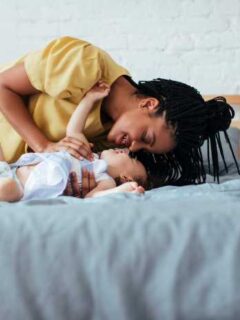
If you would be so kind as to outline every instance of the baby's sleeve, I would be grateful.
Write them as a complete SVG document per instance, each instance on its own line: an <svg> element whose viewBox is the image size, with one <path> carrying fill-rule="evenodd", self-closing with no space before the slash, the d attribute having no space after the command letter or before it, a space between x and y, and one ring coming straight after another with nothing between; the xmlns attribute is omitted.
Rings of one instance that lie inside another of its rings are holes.
<svg viewBox="0 0 240 320"><path fill-rule="evenodd" d="M68 98L74 96L81 96L87 91L101 78L102 72L101 54L99 49L86 41L70 37L62 37L49 43L45 48L39 51L28 54L24 61L25 69L30 81L35 88L44 93L56 98Z"/></svg>
<svg viewBox="0 0 240 320"><path fill-rule="evenodd" d="M0 161L0 178L11 177L12 179L13 175L11 169L8 163L4 161Z"/></svg>

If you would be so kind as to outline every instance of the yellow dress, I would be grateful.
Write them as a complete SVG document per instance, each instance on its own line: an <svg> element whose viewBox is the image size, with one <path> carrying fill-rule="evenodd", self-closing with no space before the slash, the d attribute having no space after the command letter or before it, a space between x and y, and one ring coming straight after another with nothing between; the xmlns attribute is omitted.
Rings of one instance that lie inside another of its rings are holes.
<svg viewBox="0 0 240 320"><path fill-rule="evenodd" d="M42 50L28 54L11 64L1 68L1 72L17 64L24 63L27 74L32 85L42 93L30 97L28 104L29 111L33 119L36 124L50 141L57 142L65 136L66 128L69 118L85 94L95 83L101 79L111 85L117 78L123 75L129 75L128 71L124 68L116 63L105 51L85 41L70 37L63 37L51 42ZM8 162L15 162L23 153L27 152L28 146L11 126L4 116L0 112L0 142L5 157ZM100 115L101 107L101 102L97 102L87 120L84 132L88 139L94 143L98 149L105 148L108 144L106 140L106 134L112 124L102 124Z"/></svg>

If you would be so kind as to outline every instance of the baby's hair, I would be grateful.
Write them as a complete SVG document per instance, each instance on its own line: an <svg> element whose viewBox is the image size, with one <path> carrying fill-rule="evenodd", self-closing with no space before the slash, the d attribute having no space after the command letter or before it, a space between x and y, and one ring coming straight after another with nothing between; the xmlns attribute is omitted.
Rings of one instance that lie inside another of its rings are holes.
<svg viewBox="0 0 240 320"><path fill-rule="evenodd" d="M203 98L196 89L186 84L180 82L158 78L151 81L141 81L135 85L138 94L158 99L159 105L155 113L156 116L164 116L166 120L167 125L173 129L174 138L176 145L173 151L163 154L154 154L144 151L137 152L133 155L143 163L148 173L151 187L156 187L170 184L175 185L197 184L206 182L206 173L204 168L201 147L204 141L207 140L208 150L208 166L214 177L219 183L219 155L222 159L227 173L227 167L223 151L222 144L219 132L222 131L231 151L235 164L240 175L240 170L236 159L226 130L229 128L231 121L234 116L234 110L226 101L225 97L217 97L205 102ZM210 165L210 157L212 163Z"/></svg>
<svg viewBox="0 0 240 320"><path fill-rule="evenodd" d="M144 187L146 189L148 185L148 178L147 176L147 181L143 181L143 180L140 176L138 177L132 177L134 178L130 180L126 179L125 179L121 176L119 176L114 178L116 185L117 186L118 186L126 182L130 181L134 181L138 183L138 185ZM129 153L129 157L134 158L136 158L136 155L134 153L130 152Z"/></svg>

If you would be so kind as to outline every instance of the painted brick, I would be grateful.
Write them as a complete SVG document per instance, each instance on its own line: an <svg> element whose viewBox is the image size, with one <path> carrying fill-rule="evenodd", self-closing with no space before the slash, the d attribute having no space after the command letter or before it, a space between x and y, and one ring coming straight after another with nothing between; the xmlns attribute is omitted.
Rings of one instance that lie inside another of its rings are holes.
<svg viewBox="0 0 240 320"><path fill-rule="evenodd" d="M18 57L26 52L40 48L55 37L67 35L83 38L106 50L120 63L128 68L135 79L149 79L157 77L173 78L184 81L196 86L204 93L240 93L240 0L136 0L87 0L1 0L0 11L0 39L1 43L0 58L0 64Z"/></svg>

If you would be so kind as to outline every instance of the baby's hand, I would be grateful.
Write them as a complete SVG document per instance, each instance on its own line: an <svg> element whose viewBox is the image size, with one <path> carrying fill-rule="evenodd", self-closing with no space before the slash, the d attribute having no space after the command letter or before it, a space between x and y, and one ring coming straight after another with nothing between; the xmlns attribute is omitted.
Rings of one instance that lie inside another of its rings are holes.
<svg viewBox="0 0 240 320"><path fill-rule="evenodd" d="M100 100L107 96L109 94L110 90L110 85L109 85L105 82L100 80L99 82L98 82L87 92L86 97L90 98L94 101Z"/></svg>
<svg viewBox="0 0 240 320"><path fill-rule="evenodd" d="M120 192L128 192L141 194L145 192L145 189L141 186L138 185L137 182L131 181L132 182L127 182L117 187L119 193Z"/></svg>

